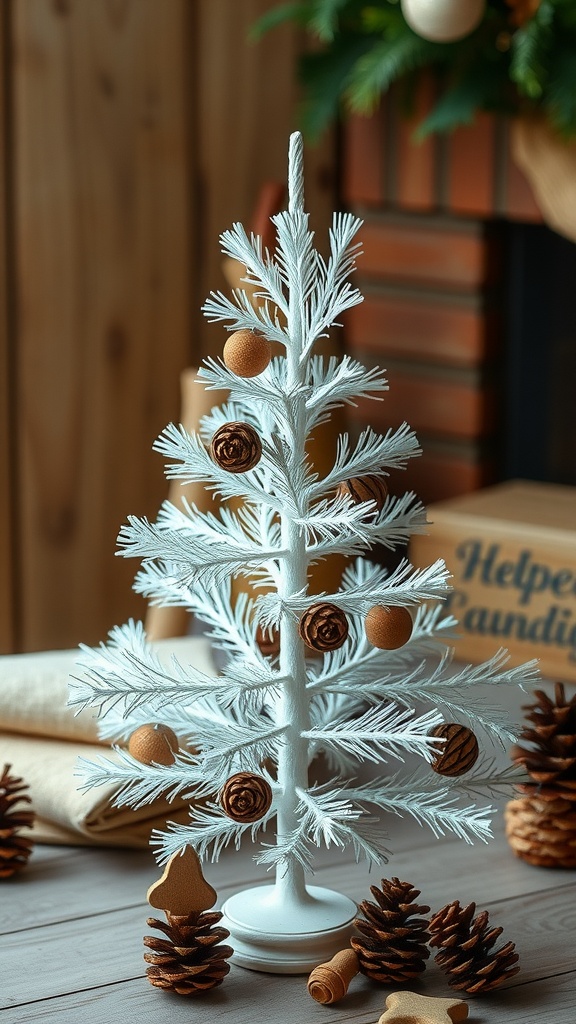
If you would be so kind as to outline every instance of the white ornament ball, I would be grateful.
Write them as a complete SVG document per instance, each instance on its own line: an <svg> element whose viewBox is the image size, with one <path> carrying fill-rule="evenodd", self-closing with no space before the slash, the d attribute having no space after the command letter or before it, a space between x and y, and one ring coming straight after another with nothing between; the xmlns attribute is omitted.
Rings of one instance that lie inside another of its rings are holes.
<svg viewBox="0 0 576 1024"><path fill-rule="evenodd" d="M479 24L485 11L485 0L401 0L402 12L409 26L420 36L433 42L451 42L469 35Z"/></svg>

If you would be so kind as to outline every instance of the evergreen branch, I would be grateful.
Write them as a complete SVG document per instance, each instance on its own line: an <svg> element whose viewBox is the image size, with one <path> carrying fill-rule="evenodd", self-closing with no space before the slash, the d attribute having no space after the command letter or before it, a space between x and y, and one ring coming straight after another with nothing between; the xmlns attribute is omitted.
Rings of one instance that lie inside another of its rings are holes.
<svg viewBox="0 0 576 1024"><path fill-rule="evenodd" d="M379 393L387 391L388 387L383 371L377 368L368 369L346 355L340 360L333 356L326 360L319 356L314 356L310 359L309 368L310 390L306 402L308 432L315 426L328 420L330 411L345 405L355 405L357 400L364 398L379 400Z"/></svg>
<svg viewBox="0 0 576 1024"><path fill-rule="evenodd" d="M197 373L204 382L207 389L225 389L229 391L233 402L237 402L249 408L256 403L258 407L262 404L269 406L277 416L282 416L292 396L285 392L285 383L279 379L280 375L277 369L273 381L269 366L259 376L245 379L230 371L224 364L209 357L204 362Z"/></svg>
<svg viewBox="0 0 576 1024"><path fill-rule="evenodd" d="M381 864L387 860L389 851L382 846L382 831L380 825L373 819L361 820L365 815L362 809L354 806L348 799L342 799L340 793L331 791L329 787L323 786L306 790L296 789L300 800L299 813L304 813L309 820L308 829L311 841L316 845L322 843L328 848L333 845L343 849L352 843L358 861L362 853L370 863Z"/></svg>
<svg viewBox="0 0 576 1024"><path fill-rule="evenodd" d="M240 723L231 720L224 725L215 725L203 738L203 767L212 779L218 779L218 787L234 772L242 770L260 772L262 763L267 758L276 759L278 747L283 741L287 726L273 727L263 720L259 723L245 715Z"/></svg>
<svg viewBox="0 0 576 1024"><path fill-rule="evenodd" d="M267 251L263 256L262 249L262 240L260 236L251 235L249 240L242 223L236 222L232 228L223 232L220 237L222 252L245 265L247 272L247 283L263 287L265 295L260 297L268 297L286 318L288 315L288 305L283 288L283 280L280 268L270 257Z"/></svg>
<svg viewBox="0 0 576 1024"><path fill-rule="evenodd" d="M408 459L422 454L414 433L405 423L394 432L391 428L384 436L376 434L370 427L363 431L353 451L350 451L350 441L347 434L340 435L335 463L332 469L326 477L312 488L311 499L317 499L351 477L377 473L384 475L384 468L404 468Z"/></svg>
<svg viewBox="0 0 576 1024"><path fill-rule="evenodd" d="M277 312L272 316L266 302L255 307L244 291L240 289L233 289L233 301L229 299L220 291L212 292L202 307L202 311L209 322L224 322L228 330L248 329L263 334L271 341L276 341L283 345L287 343L286 333L279 320Z"/></svg>
<svg viewBox="0 0 576 1024"><path fill-rule="evenodd" d="M427 524L425 508L411 491L399 497L388 497L384 506L379 514L370 516L373 506L373 502L353 504L340 509L336 501L326 504L326 509L335 508L333 519L326 511L323 517L319 514L323 527L318 540L308 548L308 552L312 557L323 556L346 549L347 553L358 553L379 544L393 550L400 544L406 544L413 534L426 532ZM310 521L312 524L314 514L310 514ZM325 503L321 503L317 508L322 509ZM409 507L416 500L416 505Z"/></svg>
<svg viewBox="0 0 576 1024"><path fill-rule="evenodd" d="M201 580L206 586L214 586L231 575L247 575L260 568L262 564L283 557L284 550L274 547L266 551L258 544L251 544L247 538L244 548L231 537L226 541L222 532L219 542L195 536L193 530L169 529L151 524L147 519L128 516L128 525L122 526L118 539L121 554L125 557L139 557L145 560L159 557L173 565L176 586L190 586Z"/></svg>
<svg viewBox="0 0 576 1024"><path fill-rule="evenodd" d="M240 847L242 836L249 832L254 843L259 831L266 828L269 821L276 812L273 805L262 819L254 823L238 823L229 818L218 805L209 803L204 807L195 807L191 813L192 822L189 826L168 821L166 833L154 828L150 844L157 849L156 858L161 866L186 845L192 845L201 859L205 859L211 847L211 861L216 862L224 849L232 842L237 851Z"/></svg>
<svg viewBox="0 0 576 1024"><path fill-rule="evenodd" d="M395 786L395 777L384 784L345 788L344 792L351 800L375 805L381 809L402 816L402 812L409 814L421 825L426 824L437 838L451 832L470 845L476 837L486 843L492 835L490 818L494 811L492 806L479 808L474 804L462 807L458 806L457 799L450 787L444 786L431 791L427 788L418 787L414 779L402 786Z"/></svg>
<svg viewBox="0 0 576 1024"><path fill-rule="evenodd" d="M411 31L389 38L377 40L370 50L359 57L348 77L345 97L348 106L351 111L365 115L372 113L379 102L381 94L387 90L392 82L406 73L425 66L431 62L436 54L440 56L441 48Z"/></svg>
<svg viewBox="0 0 576 1024"><path fill-rule="evenodd" d="M178 478L187 483L196 482L203 482L208 490L213 490L224 498L241 497L248 501L272 507L280 513L283 509L283 502L271 495L267 478L258 467L240 475L231 473L223 469L213 461L198 435L188 433L184 427L170 424L164 430L152 447L166 458L171 458L179 460L167 466L166 475L168 479Z"/></svg>
<svg viewBox="0 0 576 1024"><path fill-rule="evenodd" d="M192 755L179 752L172 765L148 765L134 759L127 752L115 746L116 761L100 755L93 761L79 757L77 775L85 780L79 788L83 792L102 785L113 787L115 791L111 802L114 807L127 806L137 810L161 798L171 802L179 796L184 800L199 800L213 794L213 788L200 771L198 761Z"/></svg>
<svg viewBox="0 0 576 1024"><path fill-rule="evenodd" d="M448 574L444 561L440 559L424 569L414 569L406 560L402 560L390 576L382 569L365 583L332 594L322 593L315 596L314 603L325 602L333 604L351 616L365 615L373 605L394 606L406 606L430 599L442 597L449 591ZM276 593L266 594L257 599L257 613L262 624L268 627L277 626L285 613L300 617L312 603L310 597L305 591L283 599ZM350 657L352 653L348 646L347 653Z"/></svg>
<svg viewBox="0 0 576 1024"><path fill-rule="evenodd" d="M367 760L377 763L386 760L385 753L403 760L400 750L410 753L417 753L431 761L436 740L428 735L431 729L442 723L442 718L435 709L415 718L412 710L398 710L392 704L369 709L355 721L338 723L332 727L310 729L303 732L302 736L315 742L321 747L326 746L340 748L359 760Z"/></svg>

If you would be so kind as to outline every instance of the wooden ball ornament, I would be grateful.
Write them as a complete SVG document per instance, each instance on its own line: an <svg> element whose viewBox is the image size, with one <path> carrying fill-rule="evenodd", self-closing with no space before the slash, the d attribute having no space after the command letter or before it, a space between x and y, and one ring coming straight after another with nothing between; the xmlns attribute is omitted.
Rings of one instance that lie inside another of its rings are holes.
<svg viewBox="0 0 576 1024"><path fill-rule="evenodd" d="M385 503L388 493L388 489L385 480L381 477L374 474L370 474L360 477L353 477L343 482L338 486L337 491L338 496L346 496L350 498L354 504L358 504L369 501L375 501L376 511L381 511Z"/></svg>
<svg viewBox="0 0 576 1024"><path fill-rule="evenodd" d="M485 0L401 0L402 12L406 21L415 33L425 39L436 42L451 42L462 38L471 33L480 23L484 15L486 6Z"/></svg>
<svg viewBox="0 0 576 1024"><path fill-rule="evenodd" d="M368 611L365 621L365 631L367 639L373 646L385 650L395 650L405 645L412 635L413 625L412 617L408 608L401 606L385 606L375 605Z"/></svg>
<svg viewBox="0 0 576 1024"><path fill-rule="evenodd" d="M323 602L310 606L301 618L299 625L299 634L308 647L319 652L328 652L340 648L346 641L349 631L348 621L344 612L336 606L328 602Z"/></svg>
<svg viewBox="0 0 576 1024"><path fill-rule="evenodd" d="M232 421L219 428L212 437L211 446L212 457L219 466L229 472L237 474L244 473L255 467L261 458L262 450L261 440L256 430L250 424L239 421Z"/></svg>
<svg viewBox="0 0 576 1024"><path fill-rule="evenodd" d="M272 790L270 785L264 777L250 772L240 772L230 777L224 785L220 794L220 803L227 816L238 822L249 823L257 821L264 817L272 804Z"/></svg>
<svg viewBox="0 0 576 1024"><path fill-rule="evenodd" d="M444 776L457 777L466 773L473 767L479 757L479 747L477 739L473 732L465 726L457 723L442 723L434 728L428 735L446 740L438 750L431 764L432 769L437 773Z"/></svg>
<svg viewBox="0 0 576 1024"><path fill-rule="evenodd" d="M271 361L272 351L271 343L264 337L251 330L243 329L235 332L228 337L223 350L223 360L228 369L238 376L244 378L251 378L259 375L265 370Z"/></svg>
<svg viewBox="0 0 576 1024"><path fill-rule="evenodd" d="M173 763L179 747L179 742L177 736L171 728L160 723L147 723L137 728L131 735L128 742L128 751L132 757L144 764L154 764L169 765Z"/></svg>

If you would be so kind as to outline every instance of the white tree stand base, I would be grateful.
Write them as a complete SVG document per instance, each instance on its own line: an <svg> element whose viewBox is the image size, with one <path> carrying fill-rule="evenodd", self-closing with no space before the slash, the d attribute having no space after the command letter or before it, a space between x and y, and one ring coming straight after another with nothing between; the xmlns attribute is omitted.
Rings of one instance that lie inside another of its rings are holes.
<svg viewBox="0 0 576 1024"><path fill-rule="evenodd" d="M279 899L277 888L271 885L245 890L229 898L222 907L224 917L221 924L230 931L230 944L234 947L233 963L246 968L269 973L288 974L308 973L318 964L329 959L339 950L348 944L357 910L356 904L349 898L329 889L313 886L307 887L306 892L309 899L303 902L288 902Z"/></svg>

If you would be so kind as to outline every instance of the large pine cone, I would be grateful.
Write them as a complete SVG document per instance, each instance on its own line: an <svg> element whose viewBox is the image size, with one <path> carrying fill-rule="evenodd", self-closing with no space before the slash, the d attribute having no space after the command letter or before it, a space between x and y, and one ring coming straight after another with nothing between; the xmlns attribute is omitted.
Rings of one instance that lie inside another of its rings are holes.
<svg viewBox="0 0 576 1024"><path fill-rule="evenodd" d="M214 927L222 918L221 912L207 912L177 917L167 912L167 924L152 918L147 919L148 926L161 930L168 937L164 940L156 936L145 936L143 942L152 952L143 954L145 961L152 965L145 971L149 980L154 986L189 996L196 995L220 985L231 968L227 961L234 951L230 946L218 944L230 934L224 927Z"/></svg>
<svg viewBox="0 0 576 1024"><path fill-rule="evenodd" d="M527 747L517 743L512 749L511 757L515 764L524 766L542 794L549 792L556 797L561 795L569 799L576 796L576 694L566 702L564 684L556 683L554 700L541 690L535 691L536 702L524 708L529 712L526 717L530 725L525 725L520 735L520 740L531 745Z"/></svg>
<svg viewBox="0 0 576 1024"><path fill-rule="evenodd" d="M17 803L31 803L29 796L23 794L29 787L18 777L10 775L11 765L5 764L0 781L0 878L8 878L26 866L34 844L32 839L19 836L20 828L31 828L35 817L32 811L15 810Z"/></svg>
<svg viewBox="0 0 576 1024"><path fill-rule="evenodd" d="M448 904L432 917L429 926L431 937L429 945L440 948L434 960L447 975L448 983L453 989L476 995L484 993L501 986L519 971L518 956L513 942L508 942L493 952L493 947L502 932L502 928L491 928L488 923L488 911L482 911L474 919L475 903L471 903L465 908L460 907L459 901Z"/></svg>
<svg viewBox="0 0 576 1024"><path fill-rule="evenodd" d="M358 905L366 920L358 919L353 923L362 934L362 938L353 936L350 941L359 958L360 971L373 980L383 983L403 983L416 977L424 971L429 952L427 947L428 933L428 920L413 915L429 913L429 906L415 904L414 900L421 894L413 886L394 877L389 880L383 878L380 888L371 885L370 890L376 902L364 901Z"/></svg>
<svg viewBox="0 0 576 1024"><path fill-rule="evenodd" d="M567 702L563 684L557 682L553 699L542 691L535 691L536 702L526 708L529 725L525 725L520 735L521 742L512 748L511 755L513 762L527 769L532 781L518 786L519 798L509 801L505 810L506 832L511 848L520 859L537 866L572 868L576 867L576 694Z"/></svg>
<svg viewBox="0 0 576 1024"><path fill-rule="evenodd" d="M559 868L576 868L576 793L571 800L561 796L544 795L535 790L534 795L527 795L508 802L505 811L506 834L511 848L519 858L535 866Z"/></svg>

